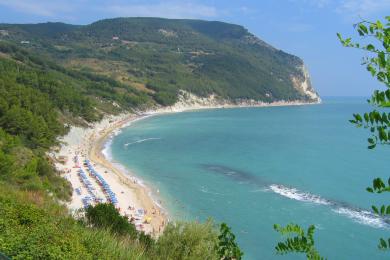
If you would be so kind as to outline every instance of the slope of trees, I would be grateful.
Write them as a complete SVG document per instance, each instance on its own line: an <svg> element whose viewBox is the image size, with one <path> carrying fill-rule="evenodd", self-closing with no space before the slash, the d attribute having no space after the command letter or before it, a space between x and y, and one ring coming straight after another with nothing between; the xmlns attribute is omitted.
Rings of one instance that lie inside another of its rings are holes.
<svg viewBox="0 0 390 260"><path fill-rule="evenodd" d="M249 98L266 101L283 100L309 100L310 98L297 90L292 81L292 77L303 79L303 73L300 68L304 63L297 57L275 49L248 32L244 27L232 24L194 20L175 20L156 18L117 18L103 20L84 26L75 26L57 23L50 23L30 25L20 25L0 24L0 28L10 33L2 39L18 44L28 38L31 43L23 46L66 66L81 71L87 71L110 77L129 86L136 84L153 86L154 95L148 92L157 101L164 105L174 104L179 89L190 91L198 95L205 96L214 93L226 98L235 99Z"/></svg>
<svg viewBox="0 0 390 260"><path fill-rule="evenodd" d="M59 201L67 201L71 195L71 188L69 183L58 175L46 154L52 146L57 144L57 138L67 132L64 121L92 122L100 119L104 113L114 113L124 110L136 109L140 106L154 104L153 97L106 77L83 72L69 70L50 61L43 57L36 57L29 52L11 44L0 42L0 210L0 252L14 259L208 259L232 259L219 254L219 234L215 225L209 222L203 224L195 223L171 223L157 240L141 232L137 232L134 226L110 204L102 204L87 209L85 219L75 220ZM220 235L227 252L239 252L238 244L231 242L232 237L229 230ZM172 97L159 94L162 102L168 102Z"/></svg>

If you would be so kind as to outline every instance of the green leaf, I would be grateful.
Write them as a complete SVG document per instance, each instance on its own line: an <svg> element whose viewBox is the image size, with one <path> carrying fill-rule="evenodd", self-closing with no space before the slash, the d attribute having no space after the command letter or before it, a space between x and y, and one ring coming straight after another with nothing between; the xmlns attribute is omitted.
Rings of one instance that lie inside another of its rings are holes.
<svg viewBox="0 0 390 260"><path fill-rule="evenodd" d="M343 41L342 37L340 33L337 33L337 36L341 43Z"/></svg>
<svg viewBox="0 0 390 260"><path fill-rule="evenodd" d="M364 113L364 118L365 122L369 122L369 117L368 113Z"/></svg>
<svg viewBox="0 0 390 260"><path fill-rule="evenodd" d="M375 51L375 47L371 44L368 44L366 47L367 50L370 51Z"/></svg>
<svg viewBox="0 0 390 260"><path fill-rule="evenodd" d="M371 74L373 76L377 75L376 74L376 70L370 63L368 66L367 64L367 69Z"/></svg>
<svg viewBox="0 0 390 260"><path fill-rule="evenodd" d="M383 204L380 210L381 215L384 215L386 209L384 205Z"/></svg>
<svg viewBox="0 0 390 260"><path fill-rule="evenodd" d="M383 24L378 20L376 23L376 25L377 29L382 30L383 28Z"/></svg>
<svg viewBox="0 0 390 260"><path fill-rule="evenodd" d="M379 65L381 68L385 68L386 66L386 61L385 54L383 51L379 53L378 56L378 61Z"/></svg>
<svg viewBox="0 0 390 260"><path fill-rule="evenodd" d="M363 35L368 33L368 31L367 27L363 24L361 24L363 23L359 24L359 29L363 32L362 36Z"/></svg>
<svg viewBox="0 0 390 260"><path fill-rule="evenodd" d="M379 248L382 249L386 249L387 248L387 244L385 240L382 238L380 238L380 244Z"/></svg>

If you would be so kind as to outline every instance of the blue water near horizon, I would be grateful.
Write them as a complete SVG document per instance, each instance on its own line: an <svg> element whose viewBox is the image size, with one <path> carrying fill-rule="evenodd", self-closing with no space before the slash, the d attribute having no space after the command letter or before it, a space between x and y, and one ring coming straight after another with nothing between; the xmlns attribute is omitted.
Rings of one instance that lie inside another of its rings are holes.
<svg viewBox="0 0 390 260"><path fill-rule="evenodd" d="M363 98L327 98L319 105L205 110L156 116L139 121L126 128L112 140L111 151L113 159L134 172L156 191L173 219L182 220L204 220L211 216L216 222L226 222L231 226L245 254L243 259L306 259L303 255L278 256L273 248L281 238L272 228L275 223L284 225L293 222L306 227L313 223L316 227L316 245L322 255L330 259L386 259L389 255L376 249L380 237L387 237L390 226L386 221L373 215L369 210L372 204L380 205L386 204L387 194L377 195L366 192L365 188L370 185L374 177L389 177L385 171L390 147L381 146L374 150L368 150L366 141L369 133L352 125L348 121L353 113L371 110Z"/></svg>

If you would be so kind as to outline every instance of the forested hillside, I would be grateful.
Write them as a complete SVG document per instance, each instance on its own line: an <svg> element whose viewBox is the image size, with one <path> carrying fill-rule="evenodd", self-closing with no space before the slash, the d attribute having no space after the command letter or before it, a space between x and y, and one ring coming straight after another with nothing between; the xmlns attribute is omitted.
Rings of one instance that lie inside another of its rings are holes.
<svg viewBox="0 0 390 260"><path fill-rule="evenodd" d="M93 222L84 219L74 220L62 202L67 201L71 195L71 188L68 182L57 173L46 154L52 146L56 144L57 137L66 133L67 129L64 123L83 124L97 120L105 113L115 113L125 108L130 109L155 102L149 97L136 90L107 78L82 72L73 72L30 53L13 45L0 43L0 187L0 259L4 254L14 259L154 259L217 258L217 231L211 223L199 224L193 223L171 224L157 241L142 233L136 233L134 225L122 220L122 225L127 225L127 229L120 228L120 234L112 229L111 224L124 218L115 210L108 220L109 225L100 225L95 227ZM172 251L171 244L176 244L176 249ZM120 108L112 103L120 104ZM119 88L120 92L112 91Z"/></svg>
<svg viewBox="0 0 390 260"><path fill-rule="evenodd" d="M306 73L302 68L303 62L298 58L275 49L251 34L244 27L218 22L209 22L193 20L172 20L153 18L121 18L101 21L85 26L79 26L56 23L29 25L0 24L0 187L0 252L16 259L190 259L221 259L218 249L218 233L211 223L200 224L192 223L170 224L158 241L139 233L134 237L113 232L107 227L98 227L84 220L77 221L68 215L68 210L61 204L71 196L71 188L67 181L58 175L46 154L57 144L58 137L66 133L70 124L84 125L99 120L106 114L140 110L159 104L168 105L175 103L179 90L185 90L200 96L214 94L234 102L243 99L253 99L261 101L294 100L314 102L318 100Z"/></svg>
<svg viewBox="0 0 390 260"><path fill-rule="evenodd" d="M211 22L196 20L174 20L155 18L118 18L100 21L84 26L78 26L59 23L31 24L20 25L0 24L0 40L13 42L40 55L51 59L67 68L106 76L148 95L163 105L173 104L176 100L178 90L182 89L201 96L215 94L227 99L252 99L264 101L291 100L316 101L316 97L307 93L308 90L315 94L303 69L303 61L297 57L276 49L270 46L250 33L242 26L218 22ZM306 90L301 86L306 80L308 85Z"/></svg>

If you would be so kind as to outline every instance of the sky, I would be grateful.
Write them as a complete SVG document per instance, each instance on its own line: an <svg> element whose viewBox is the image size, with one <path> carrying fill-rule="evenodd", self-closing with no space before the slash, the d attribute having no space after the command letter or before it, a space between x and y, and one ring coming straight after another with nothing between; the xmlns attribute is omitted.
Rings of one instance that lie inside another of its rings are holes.
<svg viewBox="0 0 390 260"><path fill-rule="evenodd" d="M190 0L172 1L152 0L148 1L130 0L60 0L0 0L0 23L35 23L51 21L56 21L74 24L88 24L101 19L119 17L157 17L199 19L228 22L243 25L252 33L273 46L284 51L298 56L303 59L310 73L313 86L321 96L369 96L374 89L383 89L384 87L375 81L361 64L365 52L354 49L349 49L342 47L336 36L337 31L344 36L352 36L358 39L358 35L354 30L353 25L363 19L372 21L383 20L385 16L390 15L390 0L229 0Z"/></svg>

